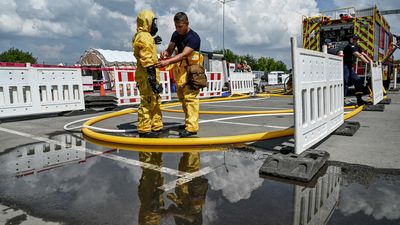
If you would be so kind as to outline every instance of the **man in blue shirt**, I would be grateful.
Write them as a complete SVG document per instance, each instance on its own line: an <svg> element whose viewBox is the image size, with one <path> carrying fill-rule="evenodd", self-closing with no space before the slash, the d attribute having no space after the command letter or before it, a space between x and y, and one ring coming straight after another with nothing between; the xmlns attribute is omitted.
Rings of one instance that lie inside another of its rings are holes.
<svg viewBox="0 0 400 225"><path fill-rule="evenodd" d="M357 105L363 105L367 103L361 99L362 97L364 88L363 81L359 77L354 71L353 67L357 57L358 58L367 64L372 61L368 56L359 49L358 40L358 35L354 35L350 38L349 42L343 51L344 57L343 55L344 77L344 96L346 96L348 91L349 86L354 84L355 88L355 93L357 100Z"/></svg>
<svg viewBox="0 0 400 225"><path fill-rule="evenodd" d="M174 17L174 21L176 30L172 35L171 40L166 50L160 53L161 61L155 66L160 67L164 67L175 64L174 76L177 86L177 95L179 100L182 104L183 111L185 112L185 130L180 133L180 137L187 137L198 134L199 100L197 96L200 90L191 88L187 83L187 67L190 65L199 64L203 64L203 57L200 53L200 45L201 41L199 35L193 30L189 28L189 21L187 16L184 12L179 12ZM171 58L176 48L177 50L177 54Z"/></svg>

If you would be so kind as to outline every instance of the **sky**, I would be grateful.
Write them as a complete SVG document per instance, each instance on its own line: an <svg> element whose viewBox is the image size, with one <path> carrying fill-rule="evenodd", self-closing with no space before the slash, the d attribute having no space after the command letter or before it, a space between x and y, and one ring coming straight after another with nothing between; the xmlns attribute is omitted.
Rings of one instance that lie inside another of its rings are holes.
<svg viewBox="0 0 400 225"><path fill-rule="evenodd" d="M56 64L63 62L68 65L75 64L88 48L96 48L127 51L131 51L131 38L136 30L136 17L139 11L146 9L152 9L157 14L159 30L158 34L163 38L162 44L158 47L159 51L164 50L167 46L174 28L173 17L177 12L182 11L188 14L191 28L199 34L202 41L201 50L210 51L222 49L222 3L218 0L71 0L67 1L55 0L1 0L0 5L0 53L12 47L32 53L37 58L39 63ZM303 15L312 16L316 15L321 11L345 7L366 8L377 4L380 10L400 9L400 1L396 0L286 0L227 0L225 7L225 48L230 49L237 54L244 55L249 54L255 57L271 57L284 62L290 69L290 36L296 37L299 44L301 40L301 19ZM391 26L392 33L400 34L400 14L385 16ZM396 52L395 57L400 59L400 54Z"/></svg>

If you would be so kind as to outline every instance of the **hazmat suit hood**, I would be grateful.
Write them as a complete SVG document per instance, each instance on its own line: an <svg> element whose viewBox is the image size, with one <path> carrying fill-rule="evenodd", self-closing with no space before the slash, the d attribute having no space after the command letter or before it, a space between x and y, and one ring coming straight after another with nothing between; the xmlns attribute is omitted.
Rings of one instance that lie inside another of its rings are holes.
<svg viewBox="0 0 400 225"><path fill-rule="evenodd" d="M155 18L155 14L150 10L142 10L137 17L137 32L147 32L151 33L151 29L153 21Z"/></svg>

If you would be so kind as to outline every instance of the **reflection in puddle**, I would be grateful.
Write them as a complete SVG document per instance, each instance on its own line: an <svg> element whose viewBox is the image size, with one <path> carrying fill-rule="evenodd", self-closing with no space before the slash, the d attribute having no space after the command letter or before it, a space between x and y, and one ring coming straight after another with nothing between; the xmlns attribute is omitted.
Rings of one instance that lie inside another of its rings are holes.
<svg viewBox="0 0 400 225"><path fill-rule="evenodd" d="M119 151L95 146L76 136L63 134L52 137L56 142L36 143L19 147L0 155L0 175L9 175L1 177L0 188L0 202L6 205L12 205L45 219L70 224L231 224L282 224L305 225L334 224L353 224L357 221L362 221L366 224L399 224L400 207L399 175L384 175L372 169L365 171L357 167L350 170L344 165L332 165L325 167L312 182L306 184L259 176L258 171L268 154L262 151L245 151L235 150L199 153L190 151L175 153Z"/></svg>
<svg viewBox="0 0 400 225"><path fill-rule="evenodd" d="M64 134L55 136L52 138L63 144L58 144L57 141L49 143L43 142L35 143L22 146L16 148L0 160L1 164L0 166L1 174L7 173L8 174L15 174L17 177L29 175L49 170L69 164L76 163L80 163L85 161L86 157L85 151L80 148L86 144L79 137L75 137L68 134Z"/></svg>
<svg viewBox="0 0 400 225"><path fill-rule="evenodd" d="M177 182L174 192L168 192L167 197L172 203L166 208L164 204L163 191L160 187L164 185L164 178L160 171L157 171L146 168L142 168L142 174L138 188L138 192L140 201L139 220L139 224L160 224L161 217L173 217L176 224L202 224L202 209L205 202L208 186L208 180L202 176L196 177L190 180L180 183ZM180 159L178 169L179 171L190 174L200 171L200 154L198 153L183 153ZM162 165L162 153L139 152L139 158L141 162L154 164L161 167Z"/></svg>

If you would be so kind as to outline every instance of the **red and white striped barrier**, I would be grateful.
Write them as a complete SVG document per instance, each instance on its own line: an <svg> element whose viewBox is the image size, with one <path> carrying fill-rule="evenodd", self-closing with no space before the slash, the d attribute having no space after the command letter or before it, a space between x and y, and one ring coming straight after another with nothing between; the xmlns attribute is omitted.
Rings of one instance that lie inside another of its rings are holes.
<svg viewBox="0 0 400 225"><path fill-rule="evenodd" d="M199 97L200 98L215 97L222 96L222 85L223 87L222 78L222 73L220 72L206 72L207 80L207 87L204 88L200 90Z"/></svg>
<svg viewBox="0 0 400 225"><path fill-rule="evenodd" d="M162 99L162 101L171 101L172 98L171 93L171 85L170 80L169 71L160 71L160 83L163 87L163 91L160 95Z"/></svg>
<svg viewBox="0 0 400 225"><path fill-rule="evenodd" d="M118 99L118 105L123 105L136 104L140 103L140 94L137 83L135 80L135 74L136 70L122 70L116 69L115 72L116 76L115 83L116 96ZM162 97L162 101L171 101L172 97L171 96L171 89L169 73L168 71L160 71L160 83L163 87L163 92L159 95Z"/></svg>
<svg viewBox="0 0 400 225"><path fill-rule="evenodd" d="M136 70L122 70L116 69L115 72L116 77L115 78L115 84L116 96L118 99L118 105L127 105L131 104L140 103L140 95L139 90L137 86L137 82L135 80L135 74Z"/></svg>

